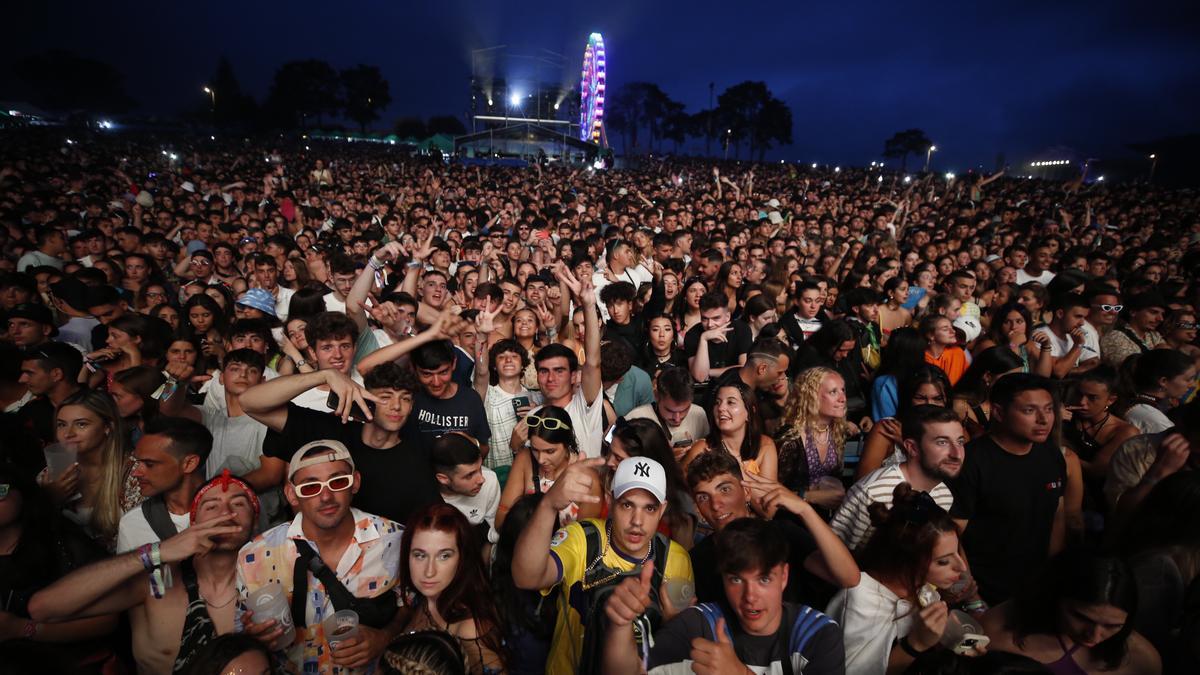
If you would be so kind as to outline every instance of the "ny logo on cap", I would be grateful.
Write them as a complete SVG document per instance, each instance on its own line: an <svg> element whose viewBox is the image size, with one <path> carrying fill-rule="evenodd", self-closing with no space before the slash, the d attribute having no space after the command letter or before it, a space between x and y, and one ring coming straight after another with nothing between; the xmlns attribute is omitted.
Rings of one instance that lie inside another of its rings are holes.
<svg viewBox="0 0 1200 675"><path fill-rule="evenodd" d="M644 462L640 462L635 465L634 470L635 476L639 476L649 478L650 476L650 468L648 464Z"/></svg>

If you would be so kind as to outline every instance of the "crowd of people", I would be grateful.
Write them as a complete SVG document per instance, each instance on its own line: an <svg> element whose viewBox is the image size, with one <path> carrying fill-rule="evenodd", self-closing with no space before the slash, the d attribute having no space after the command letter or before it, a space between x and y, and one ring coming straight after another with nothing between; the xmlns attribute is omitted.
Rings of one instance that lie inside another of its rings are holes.
<svg viewBox="0 0 1200 675"><path fill-rule="evenodd" d="M957 177L665 159L607 171L537 162L517 169L396 155L390 147L115 135L66 139L56 130L6 131L0 161L0 671L18 673L599 673L612 674L1155 673L1200 671L1200 411L1197 403L1200 207L1193 192L976 174Z"/></svg>

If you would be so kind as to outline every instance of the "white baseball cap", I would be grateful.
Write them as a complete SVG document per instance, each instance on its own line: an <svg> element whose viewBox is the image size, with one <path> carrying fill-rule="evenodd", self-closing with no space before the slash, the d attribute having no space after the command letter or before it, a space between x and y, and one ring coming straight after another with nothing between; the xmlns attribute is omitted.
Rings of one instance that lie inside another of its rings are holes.
<svg viewBox="0 0 1200 675"><path fill-rule="evenodd" d="M969 343L976 339L982 333L982 328L978 318L971 316L961 316L953 321L953 327L963 332L964 336L964 342Z"/></svg>
<svg viewBox="0 0 1200 675"><path fill-rule="evenodd" d="M289 483L298 471L309 466L339 461L344 461L349 464L351 471L355 470L354 462L348 448L341 442L329 439L311 441L298 449L293 455L289 463L287 477ZM305 457L305 455L315 449L326 449L326 452Z"/></svg>
<svg viewBox="0 0 1200 675"><path fill-rule="evenodd" d="M612 482L612 495L614 499L618 499L625 493L633 489L643 489L648 491L661 503L666 502L666 482L665 471L662 465L654 459L639 456L624 459L618 466L614 474Z"/></svg>

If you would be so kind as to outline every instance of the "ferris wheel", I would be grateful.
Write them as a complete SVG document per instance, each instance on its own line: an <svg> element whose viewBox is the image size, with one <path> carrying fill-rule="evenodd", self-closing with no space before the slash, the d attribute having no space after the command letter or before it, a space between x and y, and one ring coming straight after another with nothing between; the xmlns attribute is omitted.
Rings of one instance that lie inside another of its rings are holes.
<svg viewBox="0 0 1200 675"><path fill-rule="evenodd" d="M580 92L580 140L601 144L604 137L603 125L605 94L606 60L603 38L600 33L591 33L584 53Z"/></svg>

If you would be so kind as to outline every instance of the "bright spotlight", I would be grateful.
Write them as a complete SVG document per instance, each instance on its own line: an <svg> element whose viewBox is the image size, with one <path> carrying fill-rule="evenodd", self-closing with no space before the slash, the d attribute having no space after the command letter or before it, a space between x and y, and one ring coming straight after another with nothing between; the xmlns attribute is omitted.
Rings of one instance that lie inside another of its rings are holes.
<svg viewBox="0 0 1200 675"><path fill-rule="evenodd" d="M835 166L834 170L836 174L840 172L840 166Z"/></svg>
<svg viewBox="0 0 1200 675"><path fill-rule="evenodd" d="M1105 179L1104 175L1100 176L1097 179L1098 182L1103 182Z"/></svg>
<svg viewBox="0 0 1200 675"><path fill-rule="evenodd" d="M515 107L520 105L521 97L520 93L513 93L510 97L510 104Z"/></svg>
<svg viewBox="0 0 1200 675"><path fill-rule="evenodd" d="M811 168L814 169L816 169L818 165L815 162L811 164Z"/></svg>
<svg viewBox="0 0 1200 675"><path fill-rule="evenodd" d="M489 98L487 102L488 106L490 107L494 105L493 99Z"/></svg>
<svg viewBox="0 0 1200 675"><path fill-rule="evenodd" d="M904 183L907 184L911 183L911 176L905 176L903 180Z"/></svg>
<svg viewBox="0 0 1200 675"><path fill-rule="evenodd" d="M948 180L952 180L955 178L955 174L952 172L947 172L944 177Z"/></svg>
<svg viewBox="0 0 1200 675"><path fill-rule="evenodd" d="M554 110L559 110L560 106L560 104L559 103L555 103L553 107L554 107Z"/></svg>
<svg viewBox="0 0 1200 675"><path fill-rule="evenodd" d="M878 176L877 178L877 182L881 183L883 181L883 177L882 176Z"/></svg>

